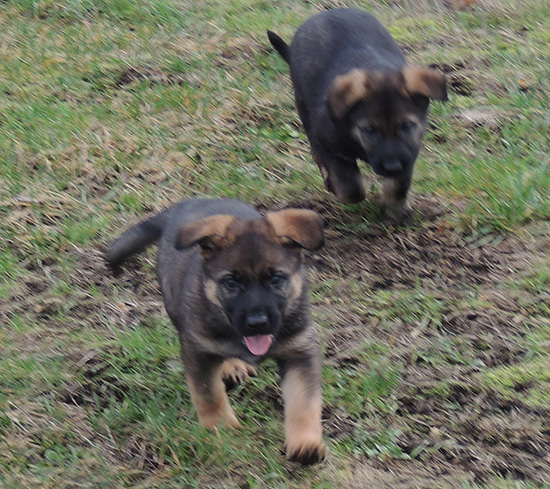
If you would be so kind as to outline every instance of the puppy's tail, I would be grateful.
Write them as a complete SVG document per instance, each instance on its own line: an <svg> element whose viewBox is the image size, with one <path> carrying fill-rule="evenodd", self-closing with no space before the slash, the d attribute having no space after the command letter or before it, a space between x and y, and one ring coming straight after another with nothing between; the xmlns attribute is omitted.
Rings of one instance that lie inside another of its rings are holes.
<svg viewBox="0 0 550 489"><path fill-rule="evenodd" d="M290 63L290 52L288 44L279 36L273 32L268 30L267 34L270 41L273 46L281 56L287 63Z"/></svg>
<svg viewBox="0 0 550 489"><path fill-rule="evenodd" d="M115 270L128 258L133 255L142 251L154 242L159 239L168 219L170 209L168 209L153 217L134 226L126 231L109 246L105 256L108 266Z"/></svg>

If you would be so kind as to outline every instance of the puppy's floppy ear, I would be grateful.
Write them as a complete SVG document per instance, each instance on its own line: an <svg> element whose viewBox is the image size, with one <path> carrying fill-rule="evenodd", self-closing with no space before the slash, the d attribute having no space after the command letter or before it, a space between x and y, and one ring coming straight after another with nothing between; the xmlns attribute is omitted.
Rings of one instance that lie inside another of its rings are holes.
<svg viewBox="0 0 550 489"><path fill-rule="evenodd" d="M236 220L235 216L229 215L214 215L192 223L183 226L179 232L176 243L176 249L181 249L196 244L200 245L201 253L205 259L211 258L215 252L225 245L228 227Z"/></svg>
<svg viewBox="0 0 550 489"><path fill-rule="evenodd" d="M412 96L419 95L427 97L431 99L446 101L447 100L446 79L444 74L435 69L411 65L404 67L402 71L405 82L405 90Z"/></svg>
<svg viewBox="0 0 550 489"><path fill-rule="evenodd" d="M354 69L345 74L337 76L334 80L331 87L328 100L329 108L336 119L341 120L348 110L352 108L356 103L367 95L367 72L363 70Z"/></svg>
<svg viewBox="0 0 550 489"><path fill-rule="evenodd" d="M266 213L265 219L270 223L283 245L298 246L310 250L316 250L320 248L324 245L325 237L324 239L323 221L320 215L314 211L302 209L287 209L279 211Z"/></svg>

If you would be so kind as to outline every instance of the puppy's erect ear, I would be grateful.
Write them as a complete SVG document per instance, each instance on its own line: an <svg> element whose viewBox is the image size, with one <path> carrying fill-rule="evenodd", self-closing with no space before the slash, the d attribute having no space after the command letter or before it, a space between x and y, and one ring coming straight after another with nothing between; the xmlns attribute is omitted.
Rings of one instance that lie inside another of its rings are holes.
<svg viewBox="0 0 550 489"><path fill-rule="evenodd" d="M267 213L265 217L267 221L271 224L276 234L281 240L283 245L299 246L308 250L316 250L322 247L325 242L322 218L318 213L310 210L300 209L286 209L280 211Z"/></svg>
<svg viewBox="0 0 550 489"><path fill-rule="evenodd" d="M215 252L225 245L228 227L237 219L231 215L214 215L184 226L180 230L177 238L176 247L177 250L197 244L201 247L201 253L205 259L211 258Z"/></svg>
<svg viewBox="0 0 550 489"><path fill-rule="evenodd" d="M434 69L411 65L403 67L403 74L405 82L405 90L412 96L419 95L427 97L431 99L447 101L446 80L444 74Z"/></svg>
<svg viewBox="0 0 550 489"><path fill-rule="evenodd" d="M367 72L363 70L354 69L346 74L337 76L333 82L330 90L328 103L333 114L337 119L342 119L348 110L360 100L366 97L367 93Z"/></svg>

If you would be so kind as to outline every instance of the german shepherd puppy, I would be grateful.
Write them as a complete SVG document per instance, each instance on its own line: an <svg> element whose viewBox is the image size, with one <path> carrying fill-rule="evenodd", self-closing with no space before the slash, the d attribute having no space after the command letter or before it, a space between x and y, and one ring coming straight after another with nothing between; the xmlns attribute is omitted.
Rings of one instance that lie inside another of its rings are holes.
<svg viewBox="0 0 550 489"><path fill-rule="evenodd" d="M111 245L106 254L108 265L116 268L127 258L159 239L158 258L158 276L166 309L178 332L188 387L201 424L207 428L223 424L238 428L239 423L228 401L226 386L246 379L255 373L253 366L269 356L279 364L285 409L286 457L304 464L316 463L324 458L325 449L322 441L321 412L321 357L319 340L310 316L306 277L301 250L316 250L325 243L321 217L315 211L292 209L270 212L263 216L251 206L236 200L191 199L179 203L128 230Z"/></svg>
<svg viewBox="0 0 550 489"><path fill-rule="evenodd" d="M419 152L422 137L426 127L426 116L430 99L446 100L446 83L444 75L433 69L407 65L401 50L388 31L371 15L361 10L352 8L339 8L314 15L298 29L290 46L274 33L268 30L269 41L289 65L299 114L310 142L313 157L319 167L327 188L343 202L352 203L364 200L366 193L366 182L357 165L358 158L368 162L376 173L384 178L383 203L392 218L400 221L408 215L407 195L411 182L414 163Z"/></svg>

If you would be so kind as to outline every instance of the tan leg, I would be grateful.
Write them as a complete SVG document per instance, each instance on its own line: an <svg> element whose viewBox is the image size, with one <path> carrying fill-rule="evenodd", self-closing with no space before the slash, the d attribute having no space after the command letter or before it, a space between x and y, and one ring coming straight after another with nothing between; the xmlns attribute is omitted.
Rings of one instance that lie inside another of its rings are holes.
<svg viewBox="0 0 550 489"><path fill-rule="evenodd" d="M241 427L229 403L224 383L221 376L223 363L221 363L212 369L207 369L207 371L194 373L196 375L187 374L187 381L191 396L192 402L198 413L200 425L211 428L221 425L225 425L237 428Z"/></svg>
<svg viewBox="0 0 550 489"><path fill-rule="evenodd" d="M322 428L321 421L322 401L320 383L316 375L312 376L305 372L303 367L291 368L285 373L282 384L282 390L285 407L285 426L287 458L304 464L315 463L325 458L325 447L322 440Z"/></svg>
<svg viewBox="0 0 550 489"><path fill-rule="evenodd" d="M383 184L383 193L381 201L389 217L397 222L401 222L409 216L411 212L411 210L407 202L407 195L409 184L407 181L405 184L394 178L385 178Z"/></svg>

